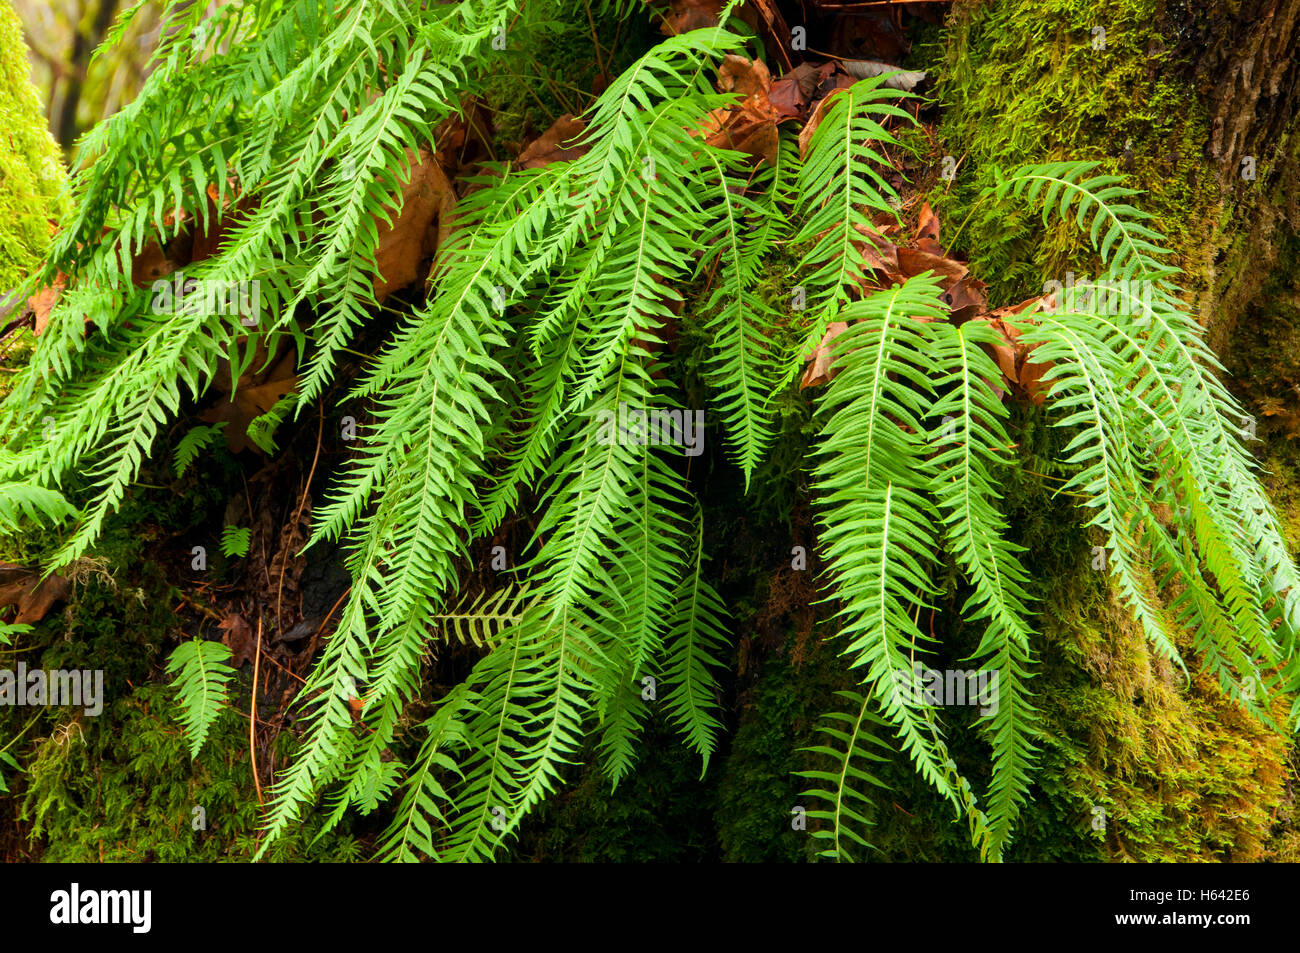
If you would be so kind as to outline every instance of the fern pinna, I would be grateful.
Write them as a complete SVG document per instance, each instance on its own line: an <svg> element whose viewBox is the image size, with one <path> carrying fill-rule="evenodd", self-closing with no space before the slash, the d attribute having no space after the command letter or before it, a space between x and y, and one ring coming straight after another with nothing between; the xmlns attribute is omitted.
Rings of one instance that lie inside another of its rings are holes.
<svg viewBox="0 0 1300 953"><path fill-rule="evenodd" d="M703 367L730 453L748 482L777 439L774 404L833 321L850 327L833 340L835 374L816 402L821 435L811 468L835 643L858 682L808 755L819 843L837 860L865 856L875 764L896 746L965 822L985 858L1003 856L1032 781L1039 741L1033 690L1034 585L999 507L997 470L1010 465L1008 415L988 323L952 323L932 276L863 294L864 237L898 202L881 169L890 126L908 120L883 76L861 81L829 100L803 149L786 130L770 163L704 141L710 114L737 101L713 87L725 57L752 55L748 40L719 26L665 39L618 76L586 112L581 155L533 169L497 168L459 200L450 240L440 247L425 302L412 310L350 388L374 419L315 514L311 545L343 541L353 584L302 694L306 731L267 808L266 846L323 798L330 823L386 804L394 816L379 850L389 859L490 860L591 744L615 784L632 770L654 680L670 722L706 766L720 735L715 674L726 661L729 623L706 559L708 516L693 497L679 447L603 438L599 421L627 410L684 409L659 354L678 313L706 339ZM337 359L375 312L376 222L390 220L413 159L492 65L499 40L522 44L552 28L545 5L506 0L435 4L263 0L215 10L173 1L152 74L138 99L86 137L74 183L76 210L63 226L42 280L66 273L70 285L3 411L0 524L79 517L52 561L57 566L87 552L183 402L208 392L223 360L237 373L289 341L299 354L299 389L252 429L269 451L269 425L318 401L338 374ZM1074 217L1107 269L1096 285L1150 288L1115 310L1081 284L1010 324L1043 364L1054 423L1069 430L1070 483L1105 540L1108 570L1155 648L1181 665L1173 628L1191 631L1199 660L1229 695L1268 720L1270 694L1295 687L1299 587L1279 526L1232 422L1240 418L1131 191L1085 164L1059 163L1000 173L984 199ZM978 795L949 752L940 706L901 690L927 643L916 618L939 594L935 571L947 553L971 591L962 614L983 633L975 657L997 676L997 701L979 723L992 754L988 791ZM261 281L264 321L254 330L190 303L159 313L132 280L132 259L145 245L213 215L238 190L222 244L191 276L209 282ZM511 587L486 596L461 590L471 544L489 538L525 503L536 508L535 540ZM196 752L230 676L224 660L187 641L172 661ZM472 643L481 655L467 678L434 700L422 668L439 641ZM808 308L793 316L762 287L765 266L788 246L801 250L788 284L803 289ZM405 762L390 750L415 701L424 712L419 749ZM193 428L173 455L178 476L217 432ZM248 545L234 526L222 544L231 555Z"/></svg>

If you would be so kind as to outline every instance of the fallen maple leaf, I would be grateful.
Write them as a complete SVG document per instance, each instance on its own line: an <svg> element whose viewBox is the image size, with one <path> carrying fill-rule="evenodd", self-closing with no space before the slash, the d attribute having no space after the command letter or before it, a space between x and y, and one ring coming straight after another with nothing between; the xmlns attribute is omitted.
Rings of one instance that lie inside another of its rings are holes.
<svg viewBox="0 0 1300 953"><path fill-rule="evenodd" d="M805 62L785 74L773 84L769 92L769 99L782 118L798 117L806 119L822 77L819 68Z"/></svg>

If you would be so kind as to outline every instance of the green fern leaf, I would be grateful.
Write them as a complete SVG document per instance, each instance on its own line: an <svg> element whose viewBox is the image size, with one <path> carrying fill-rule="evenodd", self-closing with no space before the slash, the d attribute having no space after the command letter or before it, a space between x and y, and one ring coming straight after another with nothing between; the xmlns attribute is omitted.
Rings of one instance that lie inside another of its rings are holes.
<svg viewBox="0 0 1300 953"><path fill-rule="evenodd" d="M180 709L180 719L189 741L191 757L197 758L206 740L210 729L226 704L229 684L236 672L228 663L231 656L230 649L222 643L195 638L180 644L170 656L166 670L173 675L172 687L177 692Z"/></svg>

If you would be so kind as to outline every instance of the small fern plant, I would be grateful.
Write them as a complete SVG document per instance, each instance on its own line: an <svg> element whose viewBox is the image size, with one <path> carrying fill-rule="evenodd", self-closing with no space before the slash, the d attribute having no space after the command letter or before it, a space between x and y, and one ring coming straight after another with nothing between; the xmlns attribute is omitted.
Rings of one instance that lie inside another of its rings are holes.
<svg viewBox="0 0 1300 953"><path fill-rule="evenodd" d="M239 527L227 524L223 528L219 546L224 556L228 557L242 557L247 555L251 540L251 527Z"/></svg>
<svg viewBox="0 0 1300 953"><path fill-rule="evenodd" d="M650 704L661 704L705 770L719 743L716 672L728 659L731 623L707 562L708 516L693 495L680 448L604 438L600 422L627 410L682 410L680 387L660 356L675 321L700 332L712 405L746 486L777 440L776 402L832 321L851 325L834 343L836 374L816 402L821 435L812 471L834 640L858 681L810 754L822 852L841 861L864 855L876 761L898 749L953 807L988 860L1006 852L1036 764L1037 718L1032 691L1033 584L999 507L996 474L1008 461L1008 416L987 324L951 324L933 276L864 296L863 230L897 206L881 162L893 124L909 121L882 76L858 82L829 101L803 153L785 128L772 163L707 143L698 132L738 96L714 91L724 57L755 52L725 25L717 27L668 38L634 61L586 110L581 156L528 170L498 165L459 200L450 239L439 250L425 300L410 310L350 386L349 399L372 417L314 514L310 543L343 542L353 583L300 697L305 728L295 758L274 783L262 851L319 803L330 828L350 812L391 811L378 854L387 860L486 860L497 856L590 745L615 785L632 771ZM551 29L557 5L495 0L442 4L268 0L204 9L176 0L141 96L86 137L73 185L77 208L62 228L42 278L69 275L68 289L2 410L0 522L68 517L73 487L77 518L52 564L86 553L183 403L208 394L224 360L232 378L287 342L299 355L298 387L255 434L270 452L269 429L317 402L339 375L338 358L375 312L376 223L392 217L413 156L496 64L501 40L522 46ZM1087 230L1111 278L1148 282L1155 291L1116 317L1076 288L1015 326L1045 363L1055 423L1069 429L1070 490L1084 498L1117 585L1156 650L1180 664L1173 627L1192 631L1199 660L1233 698L1267 721L1271 694L1295 687L1300 588L1275 517L1231 422L1239 417L1132 191L1082 164L1049 164L1000 174L985 201L1071 215ZM915 618L938 594L935 569L946 550L971 588L962 614L983 632L977 656L999 675L999 704L980 724L992 752L989 791L977 794L947 749L941 707L896 689L926 649ZM267 319L255 331L189 305L158 314L131 280L131 260L146 245L213 218L209 185L224 211L225 241L192 275L217 282L263 281ZM186 642L171 660L195 754L232 674L212 642ZM471 549L523 510L535 516L535 534L509 590L482 597L463 590ZM437 698L424 675L428 657L445 640L472 643L479 655L468 677ZM796 317L772 303L761 277L789 247L801 250L788 284L804 288L809 308ZM413 756L392 753L413 709L427 712ZM215 433L191 429L173 458L178 475Z"/></svg>
<svg viewBox="0 0 1300 953"><path fill-rule="evenodd" d="M205 743L210 729L227 703L229 686L236 673L230 665L231 651L224 643L196 638L181 643L172 653L168 661L167 670L173 677L172 686L177 695L180 716L190 747L191 758L197 758Z"/></svg>

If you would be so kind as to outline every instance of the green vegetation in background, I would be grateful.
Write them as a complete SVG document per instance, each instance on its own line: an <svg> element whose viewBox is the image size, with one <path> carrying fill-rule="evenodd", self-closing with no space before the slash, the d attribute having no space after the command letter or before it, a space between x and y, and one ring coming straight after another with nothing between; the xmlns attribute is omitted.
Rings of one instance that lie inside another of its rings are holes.
<svg viewBox="0 0 1300 953"><path fill-rule="evenodd" d="M14 288L36 268L50 241L50 222L68 210L68 200L64 190L65 174L59 150L46 125L38 95L30 80L30 68L20 22L9 0L0 0L0 127L6 134L0 138L0 294Z"/></svg>

